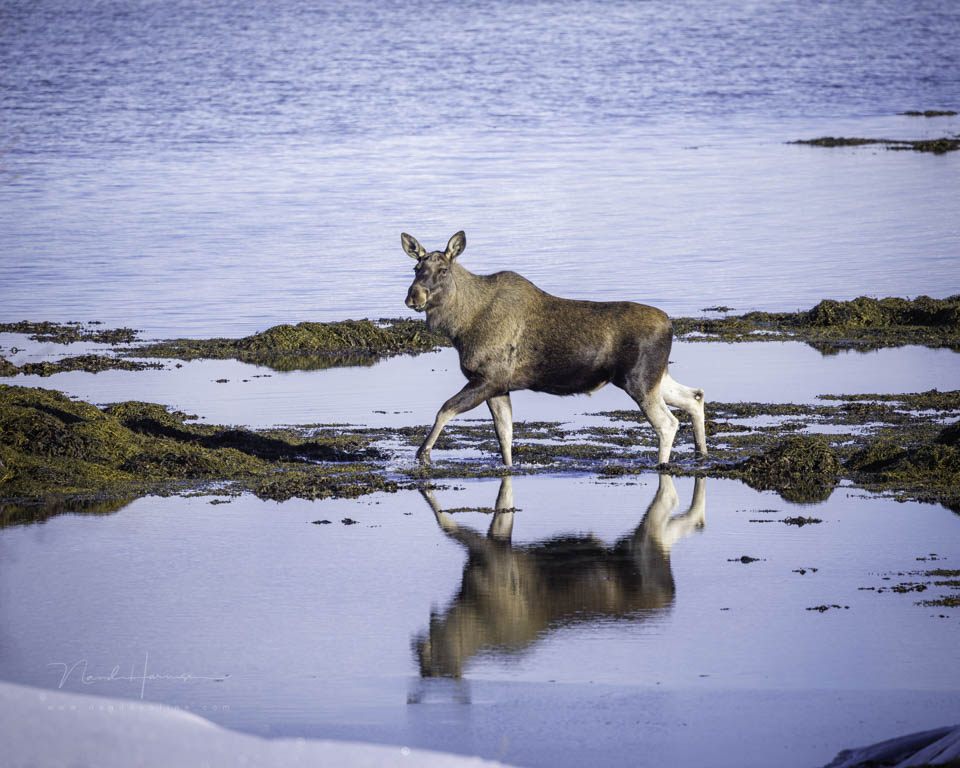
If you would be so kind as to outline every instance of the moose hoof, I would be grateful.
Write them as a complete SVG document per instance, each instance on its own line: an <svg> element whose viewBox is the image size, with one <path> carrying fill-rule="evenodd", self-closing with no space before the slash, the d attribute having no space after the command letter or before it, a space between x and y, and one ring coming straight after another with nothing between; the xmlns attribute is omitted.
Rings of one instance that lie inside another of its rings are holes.
<svg viewBox="0 0 960 768"><path fill-rule="evenodd" d="M431 460L429 452L418 451L416 455L416 459L418 463L424 466L427 466L431 464Z"/></svg>

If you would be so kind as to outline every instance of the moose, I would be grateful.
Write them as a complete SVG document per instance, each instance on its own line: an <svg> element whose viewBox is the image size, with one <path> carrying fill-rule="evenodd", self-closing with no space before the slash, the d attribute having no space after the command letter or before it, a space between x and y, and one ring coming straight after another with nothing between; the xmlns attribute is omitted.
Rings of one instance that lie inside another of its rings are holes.
<svg viewBox="0 0 960 768"><path fill-rule="evenodd" d="M413 236L401 233L402 249L417 262L405 304L414 310L425 312L428 329L447 335L456 349L467 384L443 404L429 433L415 455L420 463L429 465L431 449L449 420L487 401L505 465L512 465L512 413L510 391L527 390L562 395L595 392L610 382L627 392L643 411L659 439L658 464L668 464L679 421L666 405L680 408L691 415L698 454L706 455L704 392L675 382L667 372L672 340L672 323L666 314L655 307L631 302L601 302L565 299L548 294L517 273L508 270L489 275L475 275L456 262L467 244L463 230L451 237L444 251L427 251Z"/></svg>
<svg viewBox="0 0 960 768"><path fill-rule="evenodd" d="M639 622L670 609L676 593L670 562L671 547L679 540L705 528L706 478L696 478L690 507L682 514L673 515L680 502L671 476L660 473L657 490L640 524L610 548L592 536L572 535L519 546L511 544L514 515L512 476L503 476L487 536L457 522L440 507L431 489L420 490L444 534L464 547L467 553L460 591L446 610L432 613L428 632L415 637L412 643L422 678L461 677L470 659L486 649L509 655L520 653L537 643L553 629L599 618L620 618Z"/></svg>

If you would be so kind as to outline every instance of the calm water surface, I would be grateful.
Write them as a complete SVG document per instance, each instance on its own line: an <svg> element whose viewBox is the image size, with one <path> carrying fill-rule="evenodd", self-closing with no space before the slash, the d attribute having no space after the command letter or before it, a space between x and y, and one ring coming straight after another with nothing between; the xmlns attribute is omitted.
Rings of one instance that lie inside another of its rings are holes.
<svg viewBox="0 0 960 768"><path fill-rule="evenodd" d="M853 6L822 2L599 2L568 0L540 3L363 2L341 6L177 1L85 4L42 0L6 3L0 14L0 292L0 319L96 319L143 328L151 335L241 335L280 322L402 315L408 265L397 244L401 229L438 248L461 227L469 235L464 264L480 273L514 268L556 294L598 299L638 299L682 315L717 303L739 308L798 309L827 297L960 293L960 235L954 208L960 159L870 148L827 151L783 142L827 134L914 138L960 133L958 118L899 118L905 109L958 107L960 8L949 0L903 4L884 0Z"/></svg>
<svg viewBox="0 0 960 768"><path fill-rule="evenodd" d="M960 677L955 659L956 618L916 603L924 594L876 590L916 579L913 572L960 562L957 515L936 506L896 503L839 490L817 507L794 505L731 481L658 480L653 473L625 486L586 477L518 477L508 481L467 481L425 497L414 491L350 501L268 503L247 497L212 507L207 499L141 499L109 516L66 516L0 532L0 677L22 683L182 706L225 725L264 735L356 738L498 757L521 765L684 764L806 766L826 763L841 747L954 720L960 712ZM825 522L802 528L750 521L812 514ZM497 515L442 511L470 506L519 508ZM746 566L737 560L744 554L761 559Z"/></svg>

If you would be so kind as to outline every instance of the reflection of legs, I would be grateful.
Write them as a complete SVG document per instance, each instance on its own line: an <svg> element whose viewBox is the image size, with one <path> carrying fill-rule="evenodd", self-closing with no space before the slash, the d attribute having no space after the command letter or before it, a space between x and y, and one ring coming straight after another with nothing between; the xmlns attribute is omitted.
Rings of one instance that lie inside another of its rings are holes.
<svg viewBox="0 0 960 768"><path fill-rule="evenodd" d="M489 537L502 541L509 542L512 535L512 528L514 517L514 506L511 476L504 476L501 480L500 488L496 502L495 511L488 533Z"/></svg>
<svg viewBox="0 0 960 768"><path fill-rule="evenodd" d="M659 539L662 531L674 509L678 506L679 501L671 475L660 473L658 477L659 481L658 488L654 498L649 507L643 521L647 534Z"/></svg>
<svg viewBox="0 0 960 768"><path fill-rule="evenodd" d="M665 372L660 385L662 396L667 405L680 408L689 414L692 419L696 446L699 453L704 456L707 454L706 440L705 435L704 393L702 389L696 389L680 384L671 378L669 374Z"/></svg>
<svg viewBox="0 0 960 768"><path fill-rule="evenodd" d="M675 516L671 516L680 502L671 476L661 473L657 492L635 534L640 538L642 547L649 547L652 543L665 554L669 554L674 543L704 526L705 522L705 477L696 477L691 504L687 511Z"/></svg>
<svg viewBox="0 0 960 768"><path fill-rule="evenodd" d="M509 393L489 398L487 403L493 418L495 431L500 444L503 461L506 466L512 466L512 408Z"/></svg>
<svg viewBox="0 0 960 768"><path fill-rule="evenodd" d="M668 553L675 542L704 527L705 523L705 477L696 477L695 485L691 504L687 511L679 515L669 518L661 529L661 545Z"/></svg>
<svg viewBox="0 0 960 768"><path fill-rule="evenodd" d="M474 408L490 396L489 387L482 381L471 381L459 392L445 402L438 413L431 431L418 450L416 456L419 461L424 464L430 464L430 452L445 425L458 414L468 411Z"/></svg>

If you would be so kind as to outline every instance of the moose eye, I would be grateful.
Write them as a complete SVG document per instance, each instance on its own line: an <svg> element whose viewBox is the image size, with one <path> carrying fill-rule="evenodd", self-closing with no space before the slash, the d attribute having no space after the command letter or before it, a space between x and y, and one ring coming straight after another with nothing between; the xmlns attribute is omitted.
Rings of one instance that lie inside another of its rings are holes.
<svg viewBox="0 0 960 768"><path fill-rule="evenodd" d="M448 271L447 268L441 268L439 271L439 276L441 276L441 277L446 275Z"/></svg>

